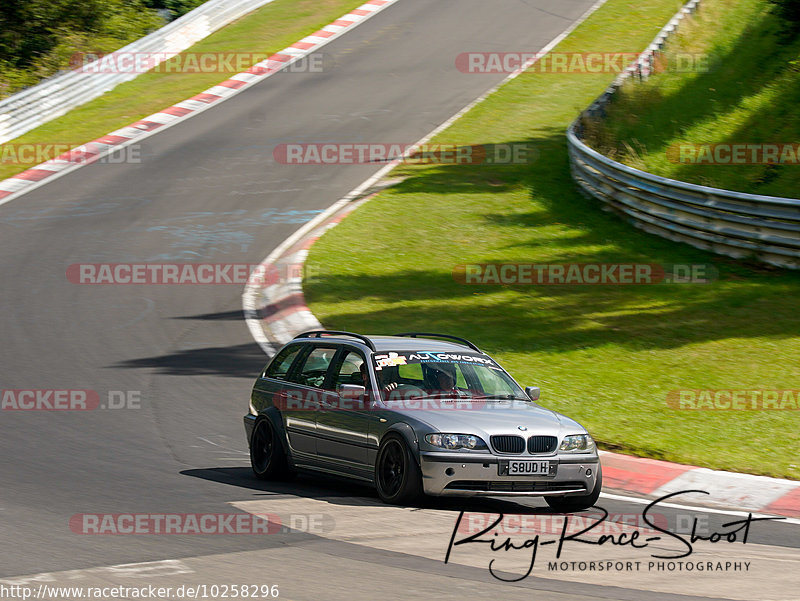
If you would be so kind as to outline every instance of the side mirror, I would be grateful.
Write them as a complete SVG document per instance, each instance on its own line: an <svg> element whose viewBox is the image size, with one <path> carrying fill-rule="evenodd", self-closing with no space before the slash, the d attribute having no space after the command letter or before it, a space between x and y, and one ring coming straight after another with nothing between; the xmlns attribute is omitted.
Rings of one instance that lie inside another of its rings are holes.
<svg viewBox="0 0 800 601"><path fill-rule="evenodd" d="M526 395L533 401L536 402L540 397L540 388L535 386L529 386L525 388Z"/></svg>
<svg viewBox="0 0 800 601"><path fill-rule="evenodd" d="M366 389L363 385L341 384L338 388L338 393L341 398L353 400L358 400L364 398L366 395Z"/></svg>

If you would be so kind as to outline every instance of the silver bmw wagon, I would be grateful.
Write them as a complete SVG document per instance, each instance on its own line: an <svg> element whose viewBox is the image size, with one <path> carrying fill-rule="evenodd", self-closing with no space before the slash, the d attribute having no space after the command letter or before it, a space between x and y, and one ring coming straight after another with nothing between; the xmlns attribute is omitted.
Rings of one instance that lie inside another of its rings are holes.
<svg viewBox="0 0 800 601"><path fill-rule="evenodd" d="M424 494L438 496L542 496L554 510L569 512L589 508L597 501L602 485L601 467L594 440L578 422L539 405L538 387L521 388L503 368L471 342L454 336L412 332L389 336L367 336L353 333L323 330L302 333L276 353L255 382L244 421L253 471L259 479L281 479L304 469L343 476L374 484L382 501L395 504L412 504Z"/></svg>

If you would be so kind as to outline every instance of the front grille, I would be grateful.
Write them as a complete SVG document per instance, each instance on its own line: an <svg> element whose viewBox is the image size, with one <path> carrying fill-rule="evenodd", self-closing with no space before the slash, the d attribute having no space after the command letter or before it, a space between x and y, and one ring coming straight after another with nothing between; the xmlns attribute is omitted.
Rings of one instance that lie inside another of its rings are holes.
<svg viewBox="0 0 800 601"><path fill-rule="evenodd" d="M558 492L571 490L586 491L585 483L579 481L569 482L525 481L474 481L464 480L462 481L454 481L447 484L446 489L468 490L472 491L491 492Z"/></svg>
<svg viewBox="0 0 800 601"><path fill-rule="evenodd" d="M525 448L525 441L521 436L511 435L496 435L491 437L491 443L493 447L498 453L521 454Z"/></svg>
<svg viewBox="0 0 800 601"><path fill-rule="evenodd" d="M556 450L558 439L553 436L547 436L538 435L529 437L527 446L528 448L528 452L532 454L551 453Z"/></svg>

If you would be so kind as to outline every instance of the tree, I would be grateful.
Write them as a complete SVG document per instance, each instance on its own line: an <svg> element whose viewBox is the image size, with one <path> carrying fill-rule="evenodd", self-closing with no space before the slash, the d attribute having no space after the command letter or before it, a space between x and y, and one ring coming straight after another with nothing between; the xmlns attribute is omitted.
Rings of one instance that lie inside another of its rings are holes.
<svg viewBox="0 0 800 601"><path fill-rule="evenodd" d="M785 23L787 31L796 34L800 31L800 0L768 0L776 6L776 13Z"/></svg>
<svg viewBox="0 0 800 601"><path fill-rule="evenodd" d="M163 22L156 11L147 8L141 0L1 0L0 5L0 96L13 92L68 67L72 56L81 52L110 52L162 26Z"/></svg>

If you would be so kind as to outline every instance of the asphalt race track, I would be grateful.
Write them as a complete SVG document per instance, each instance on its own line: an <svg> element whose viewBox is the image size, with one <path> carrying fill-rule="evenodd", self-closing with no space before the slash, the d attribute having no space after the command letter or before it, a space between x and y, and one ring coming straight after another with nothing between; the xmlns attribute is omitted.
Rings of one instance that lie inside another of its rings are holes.
<svg viewBox="0 0 800 601"><path fill-rule="evenodd" d="M382 166L288 166L274 163L273 146L293 141L413 143L499 81L504 75L465 75L454 68L456 54L468 51L538 51L587 10L594 0L402 0L325 47L324 73L280 73L191 119L143 141L141 164L91 164L0 207L0 260L2 264L2 389L92 389L105 404L110 391L125 391L140 407L63 412L0 411L0 540L3 546L0 577L71 571L51 578L72 583L113 582L120 573L102 567L135 562L162 562L125 577L143 584L154 582L278 584L286 599L364 599L439 596L491 595L495 598L638 599L745 598L765 589L782 599L771 575L797 563L798 525L771 523L754 525L747 551L761 561L748 577L749 586L721 589L723 576L684 588L677 574L615 578L585 574L539 574L510 585L488 575L486 555L442 562L461 503L433 500L422 510L382 507L371 490L345 482L304 476L289 484L266 485L250 477L242 421L252 380L267 358L251 338L241 314L241 286L91 286L68 283L64 271L75 263L180 262L257 263L297 228L376 172ZM69 517L84 513L267 513L319 515L327 527L309 532L282 532L269 536L96 536L73 533ZM540 501L513 503L489 500L469 506L479 511L546 511ZM641 504L609 499L602 504L613 513L641 513ZM737 555L727 549L707 551L707 559ZM714 513L712 524L738 519ZM663 510L670 520L678 510Z"/></svg>

